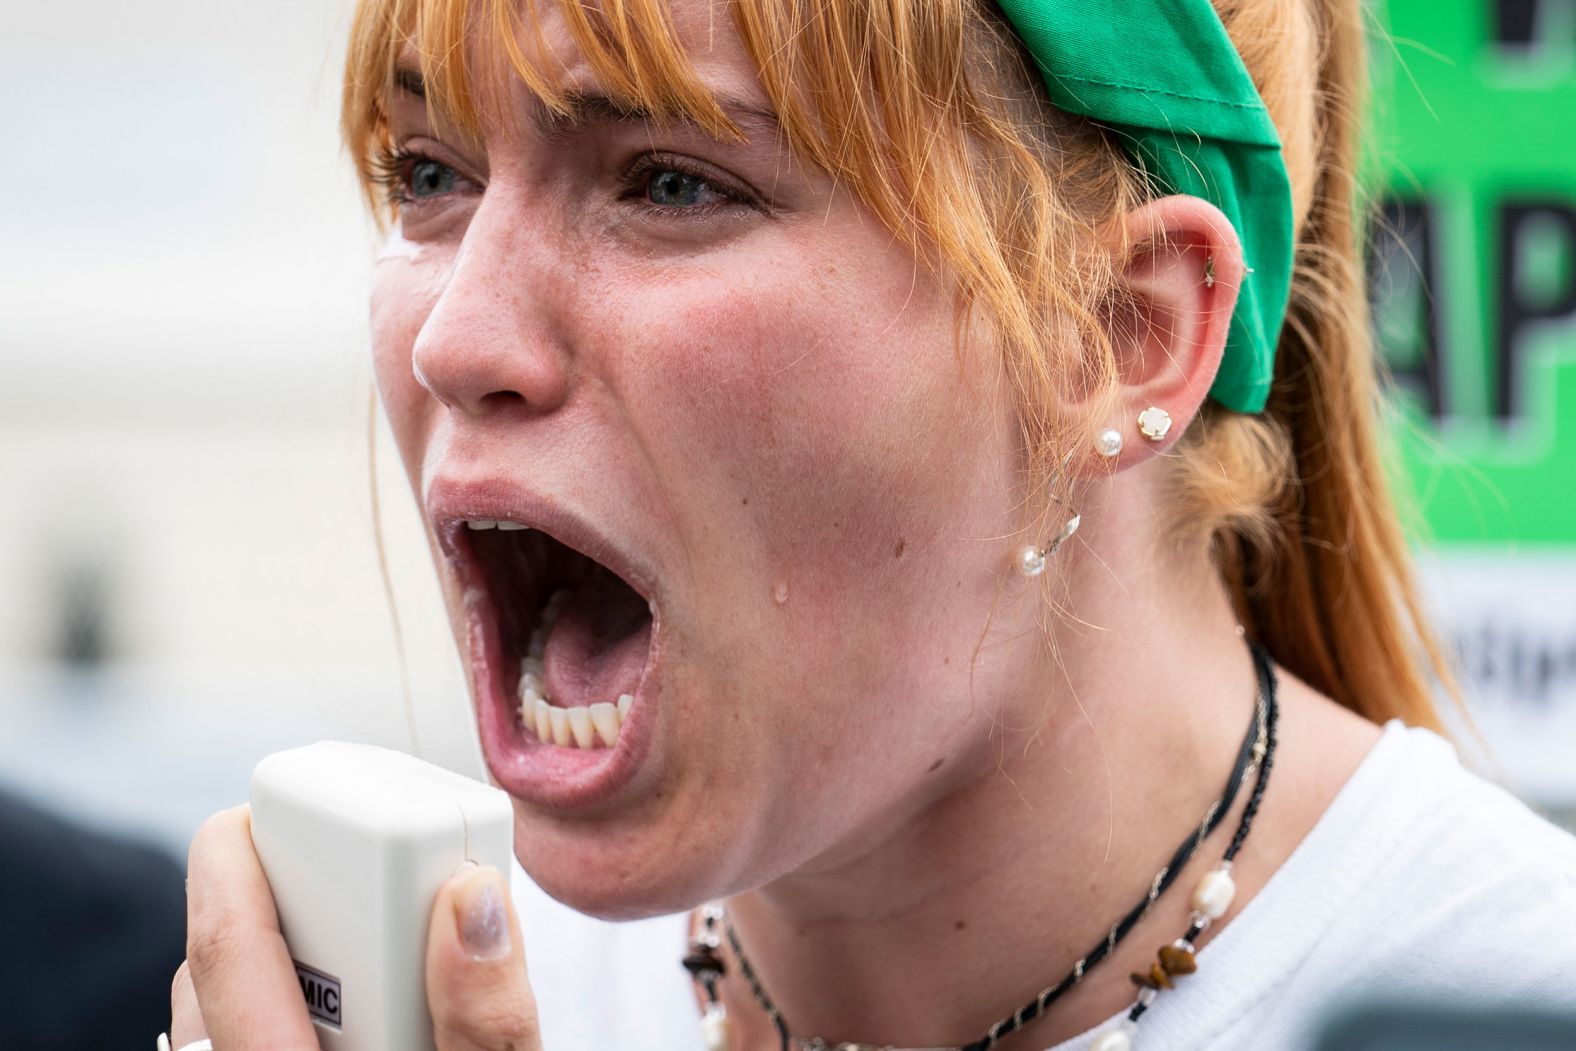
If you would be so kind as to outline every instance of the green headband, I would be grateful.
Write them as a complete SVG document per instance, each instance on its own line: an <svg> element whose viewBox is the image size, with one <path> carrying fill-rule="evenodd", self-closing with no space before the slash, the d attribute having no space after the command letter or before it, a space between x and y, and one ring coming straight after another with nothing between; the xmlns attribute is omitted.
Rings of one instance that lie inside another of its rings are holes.
<svg viewBox="0 0 1576 1051"><path fill-rule="evenodd" d="M1131 156L1163 192L1200 196L1220 208L1239 234L1251 272L1241 286L1221 367L1209 395L1228 408L1245 413L1261 412L1268 396L1277 341L1287 303L1293 262L1293 224L1290 186L1277 132L1236 50L1209 0L999 0L1000 6L1039 67L1055 107L1117 130Z"/></svg>

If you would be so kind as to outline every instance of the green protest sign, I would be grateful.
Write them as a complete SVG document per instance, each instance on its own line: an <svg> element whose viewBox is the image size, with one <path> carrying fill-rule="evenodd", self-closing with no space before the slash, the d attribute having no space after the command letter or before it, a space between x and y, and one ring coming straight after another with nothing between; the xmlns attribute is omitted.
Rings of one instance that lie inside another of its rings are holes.
<svg viewBox="0 0 1576 1051"><path fill-rule="evenodd" d="M1403 468L1417 490L1431 540L1445 545L1546 545L1576 551L1576 311L1576 3L1571 0L1388 0L1374 9L1375 123L1372 138L1377 187L1390 233L1376 236L1372 272L1376 329L1396 381L1397 448Z"/></svg>

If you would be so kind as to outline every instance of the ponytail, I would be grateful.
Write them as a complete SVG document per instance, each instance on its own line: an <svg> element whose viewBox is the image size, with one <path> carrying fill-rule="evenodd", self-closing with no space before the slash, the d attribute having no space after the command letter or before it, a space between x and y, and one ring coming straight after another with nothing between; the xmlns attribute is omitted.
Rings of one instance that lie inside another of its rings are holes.
<svg viewBox="0 0 1576 1051"><path fill-rule="evenodd" d="M1366 48L1359 0L1218 0L1218 9L1281 132L1299 220L1296 265L1270 400L1262 417L1239 415L1210 405L1184 439L1175 480L1182 519L1195 539L1206 536L1244 624L1286 669L1351 710L1379 723L1397 717L1411 724L1440 729L1430 678L1460 702L1451 669L1425 615L1379 446L1379 375L1369 325L1363 277L1355 169L1366 103Z"/></svg>

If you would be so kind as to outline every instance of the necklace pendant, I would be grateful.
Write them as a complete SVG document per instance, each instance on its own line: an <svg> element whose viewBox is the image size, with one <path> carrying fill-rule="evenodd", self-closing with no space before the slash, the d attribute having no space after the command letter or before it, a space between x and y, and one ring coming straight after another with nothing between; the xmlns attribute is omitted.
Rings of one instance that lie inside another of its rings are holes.
<svg viewBox="0 0 1576 1051"><path fill-rule="evenodd" d="M716 949L700 942L692 943L690 952L681 961L683 967L698 981L714 981L726 975L726 967Z"/></svg>
<svg viewBox="0 0 1576 1051"><path fill-rule="evenodd" d="M708 1005L701 1021L701 1030L706 1051L733 1051L731 1025L723 1007L716 1002Z"/></svg>
<svg viewBox="0 0 1576 1051"><path fill-rule="evenodd" d="M1131 1021L1126 1018L1114 1028L1108 1030L1095 1039L1090 1046L1090 1051L1131 1051L1134 1027Z"/></svg>

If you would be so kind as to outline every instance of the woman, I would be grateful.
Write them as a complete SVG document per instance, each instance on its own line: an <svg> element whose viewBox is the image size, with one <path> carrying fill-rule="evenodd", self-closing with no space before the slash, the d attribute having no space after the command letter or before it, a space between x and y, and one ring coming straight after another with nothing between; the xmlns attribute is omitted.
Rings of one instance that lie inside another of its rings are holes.
<svg viewBox="0 0 1576 1051"><path fill-rule="evenodd" d="M1428 689L1444 670L1421 614L1379 462L1352 197L1364 44L1357 0L1238 0L1220 4L954 0L557 3L361 0L348 66L344 129L373 201L393 225L371 303L377 383L431 538L493 778L515 798L517 857L538 886L581 914L643 923L599 927L527 896L519 923L500 873L460 873L433 910L428 979L439 1048L770 1048L842 1041L902 1047L1293 1047L1310 1039L1325 1008L1364 990L1568 1004L1576 952L1576 846L1505 795L1464 773L1439 737ZM174 1043L210 1035L222 1050L313 1046L241 809L215 816L192 846L189 966L175 983Z"/></svg>

